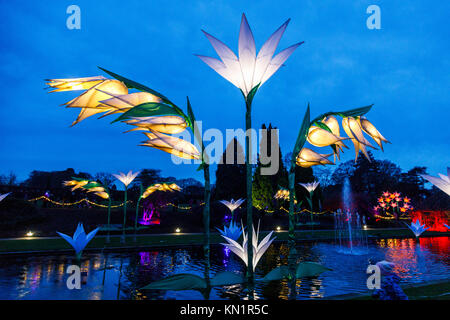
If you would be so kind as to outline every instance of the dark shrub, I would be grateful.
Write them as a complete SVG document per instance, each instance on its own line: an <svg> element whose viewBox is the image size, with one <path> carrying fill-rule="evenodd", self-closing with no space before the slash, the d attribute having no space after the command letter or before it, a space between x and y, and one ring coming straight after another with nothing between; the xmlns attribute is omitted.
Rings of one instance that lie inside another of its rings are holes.
<svg viewBox="0 0 450 320"><path fill-rule="evenodd" d="M35 206L31 203L25 200L11 197L7 197L2 201L0 203L0 228L3 229L13 228L19 225L26 225L31 223L35 223L43 220L43 216Z"/></svg>

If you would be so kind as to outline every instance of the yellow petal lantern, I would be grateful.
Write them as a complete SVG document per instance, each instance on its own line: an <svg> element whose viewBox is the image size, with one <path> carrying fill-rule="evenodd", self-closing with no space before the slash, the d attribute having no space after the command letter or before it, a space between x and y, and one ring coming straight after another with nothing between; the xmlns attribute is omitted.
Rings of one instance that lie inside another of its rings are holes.
<svg viewBox="0 0 450 320"><path fill-rule="evenodd" d="M324 129L314 126L309 127L309 132L307 137L307 141L311 144L318 147L324 147L329 146L348 138L342 138Z"/></svg>
<svg viewBox="0 0 450 320"><path fill-rule="evenodd" d="M135 92L135 93L113 96L115 97L105 100L101 101L101 103L110 107L114 109L112 110L102 116L103 117L113 114L119 113L123 113L138 105L145 103L149 103L151 102L158 103L162 102L160 98L154 95L147 92Z"/></svg>
<svg viewBox="0 0 450 320"><path fill-rule="evenodd" d="M340 137L340 127L337 119L333 116L326 116L322 121L331 131L336 137ZM349 148L341 141L337 141L335 144L336 147L335 152L335 157L336 155L339 160L340 158L340 152L343 152L343 148Z"/></svg>
<svg viewBox="0 0 450 320"><path fill-rule="evenodd" d="M95 192L94 194L104 199L108 199L109 197L108 193L107 193L103 191L101 192Z"/></svg>
<svg viewBox="0 0 450 320"><path fill-rule="evenodd" d="M74 187L70 190L72 191L77 190L75 189L81 188L89 183L89 181L87 180L80 180L82 181L74 180L69 180L71 181L66 181L62 184L65 186L72 186Z"/></svg>
<svg viewBox="0 0 450 320"><path fill-rule="evenodd" d="M326 116L322 121L331 131L334 135L339 136L340 136L340 128L339 124L337 120L334 116Z"/></svg>
<svg viewBox="0 0 450 320"><path fill-rule="evenodd" d="M346 133L351 139L354 145L355 149L355 160L356 162L360 149L366 157L370 162L370 158L367 152L366 147L367 146L374 148L372 144L368 141L364 137L362 129L358 121L352 117L343 118L342 123L343 128Z"/></svg>
<svg viewBox="0 0 450 320"><path fill-rule="evenodd" d="M372 123L364 117L359 117L358 120L363 131L367 133L380 147L383 152L383 147L382 143L383 141L386 143L391 143L386 139L385 139Z"/></svg>
<svg viewBox="0 0 450 320"><path fill-rule="evenodd" d="M183 117L175 116L161 116L157 117L136 117L129 120L123 121L130 125L136 126L136 128L126 131L128 132L140 130L144 130L155 131L162 133L169 134L175 134L183 132L187 127L187 123Z"/></svg>
<svg viewBox="0 0 450 320"><path fill-rule="evenodd" d="M285 200L289 200L289 190L285 189L281 189L277 191L274 197L275 199L280 200L280 199Z"/></svg>
<svg viewBox="0 0 450 320"><path fill-rule="evenodd" d="M105 189L102 187L94 187L89 189L88 188L87 192L94 192L96 194L98 192L105 192Z"/></svg>
<svg viewBox="0 0 450 320"><path fill-rule="evenodd" d="M200 159L200 154L196 147L188 141L184 140L174 137L163 134L155 131L143 133L150 139L143 142L140 146L146 146L155 148L175 155L181 158L190 159Z"/></svg>
<svg viewBox="0 0 450 320"><path fill-rule="evenodd" d="M89 117L95 114L110 111L115 109L100 102L103 100L109 99L117 95L124 95L128 94L128 89L125 84L117 80L109 80L102 77L90 77L86 78L60 79L49 79L47 83L49 87L57 89L50 92L59 91L81 90L88 89L77 97L63 105L70 108L80 108L82 109L76 120L72 124L72 126Z"/></svg>
<svg viewBox="0 0 450 320"><path fill-rule="evenodd" d="M144 199L154 192L157 191L167 191L172 192L177 191L181 191L181 189L178 185L174 183L170 184L162 183L157 183L147 188L142 195L141 198L145 198Z"/></svg>
<svg viewBox="0 0 450 320"><path fill-rule="evenodd" d="M306 168L316 165L318 165L335 164L326 158L330 157L333 154L320 154L308 148L305 147L301 149L301 150L297 157L296 162L297 165L301 167Z"/></svg>

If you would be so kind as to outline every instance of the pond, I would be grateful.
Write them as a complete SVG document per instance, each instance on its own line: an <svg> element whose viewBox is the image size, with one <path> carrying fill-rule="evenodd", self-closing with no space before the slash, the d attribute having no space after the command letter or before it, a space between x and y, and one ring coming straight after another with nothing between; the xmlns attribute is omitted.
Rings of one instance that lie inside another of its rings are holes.
<svg viewBox="0 0 450 320"><path fill-rule="evenodd" d="M139 290L144 286L151 282L175 273L189 273L203 275L203 251L201 246L188 246L173 248L150 248L137 251L85 253L81 261L82 279L81 289L68 290L65 282L69 276L66 272L67 267L75 262L73 256L67 254L2 256L0 262L0 299L169 299L203 299L202 293L194 291ZM368 250L362 254L356 255L342 253L336 245L331 242L301 242L297 244L298 260L319 262L333 270L312 278L298 279L296 285L297 299L321 299L337 295L352 293L369 293L366 286L368 259L387 260L396 263L395 271L401 278L404 283L416 283L450 278L450 237L434 237L415 239L387 239L369 240ZM240 259L219 244L211 247L211 274L225 270L243 273L246 269ZM287 247L285 243L274 242L262 258L255 271L256 278L261 278L276 266L287 264ZM287 281L275 281L267 283L258 282L255 286L255 297L259 299L287 299L290 293ZM236 285L228 287L215 287L210 294L210 299L244 299L248 296L243 286Z"/></svg>

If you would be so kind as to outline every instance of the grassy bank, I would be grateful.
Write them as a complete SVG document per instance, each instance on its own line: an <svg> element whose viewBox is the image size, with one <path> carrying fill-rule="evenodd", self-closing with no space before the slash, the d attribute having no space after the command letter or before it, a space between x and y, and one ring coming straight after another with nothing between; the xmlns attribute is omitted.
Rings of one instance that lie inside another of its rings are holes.
<svg viewBox="0 0 450 320"><path fill-rule="evenodd" d="M106 242L106 236L100 235L94 238L88 245L86 250L121 249L129 248L144 247L174 246L181 245L201 245L203 242L203 233L165 233L163 234L146 234L137 235L136 238L132 235L127 236L125 243L121 243L119 235L111 236L110 244ZM67 242L59 237L31 237L29 238L20 238L0 239L0 254L13 253L38 252L54 252L72 250ZM368 236L374 238L412 238L411 230L405 228L403 229L371 229L367 230ZM317 240L330 240L334 239L334 230L319 230L315 231L307 230L296 231L296 238L298 241ZM219 233L213 232L211 235L211 243L216 244L224 242ZM284 241L288 240L288 233L284 231L274 233L278 241ZM424 237L435 236L449 236L450 233L432 232L425 232ZM268 232L261 232L262 236Z"/></svg>

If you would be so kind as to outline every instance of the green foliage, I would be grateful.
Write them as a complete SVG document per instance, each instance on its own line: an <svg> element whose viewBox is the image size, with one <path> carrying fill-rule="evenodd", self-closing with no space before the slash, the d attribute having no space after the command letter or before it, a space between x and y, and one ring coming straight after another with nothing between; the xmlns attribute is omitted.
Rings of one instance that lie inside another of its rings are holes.
<svg viewBox="0 0 450 320"><path fill-rule="evenodd" d="M272 210L274 209L274 202L273 197L277 190L273 188L270 177L266 175L260 175L255 172L252 187L252 193L253 205L257 208Z"/></svg>
<svg viewBox="0 0 450 320"><path fill-rule="evenodd" d="M291 162L291 170L295 167L296 159L296 158L300 151L303 147L306 141L310 126L310 109L309 102L304 116L299 132L296 142L294 146Z"/></svg>
<svg viewBox="0 0 450 320"><path fill-rule="evenodd" d="M247 106L251 105L255 95L258 89L259 89L260 83L258 84L253 88L251 90L247 96L246 98L246 102ZM241 91L242 93L242 90Z"/></svg>
<svg viewBox="0 0 450 320"><path fill-rule="evenodd" d="M279 170L273 175L261 175L261 169L264 167L268 167L269 165L263 165L260 160L259 155L257 166L253 177L252 196L254 206L260 208L271 210L274 210L276 202L273 197L279 188L279 186L287 187L288 183L288 175L282 159L283 159L281 150L278 145L278 156ZM267 135L265 138L261 138L260 146L260 150L265 149L271 152L272 148L271 142L272 140L272 135L277 134L276 127L272 127L270 123L268 129L264 123L262 126L262 130L267 130ZM278 136L276 136L274 140L278 141Z"/></svg>
<svg viewBox="0 0 450 320"><path fill-rule="evenodd" d="M313 120L312 119L311 123L316 123L328 116L333 115L343 117L354 117L361 116L369 112L372 108L373 104L368 106L357 108L352 109L345 111L340 111L334 112L336 111L327 112L323 114L320 115Z"/></svg>
<svg viewBox="0 0 450 320"><path fill-rule="evenodd" d="M150 93L160 98L165 102L171 104L172 104L170 100L166 97L160 93L146 86L134 81L119 75L113 72L107 70L101 67L98 67L98 68L111 76L116 79L123 82L128 88L133 88L142 91Z"/></svg>
<svg viewBox="0 0 450 320"><path fill-rule="evenodd" d="M180 113L171 106L162 103L148 102L149 103L144 103L136 106L127 111L122 114L117 118L110 123L112 123L123 120L126 120L135 117L141 117L160 116L175 115L180 116Z"/></svg>
<svg viewBox="0 0 450 320"><path fill-rule="evenodd" d="M128 88L134 88L138 90L150 93L160 98L164 103L169 105L173 108L177 115L179 115L186 119L186 121L188 121L188 117L182 112L182 110L173 103L166 97L160 93L144 85L132 80L119 75L113 72L107 70L103 68L99 67L101 70L118 80L123 82ZM146 116L151 116L151 114L149 114ZM114 121L118 121L117 119ZM150 112L151 113L151 109Z"/></svg>

